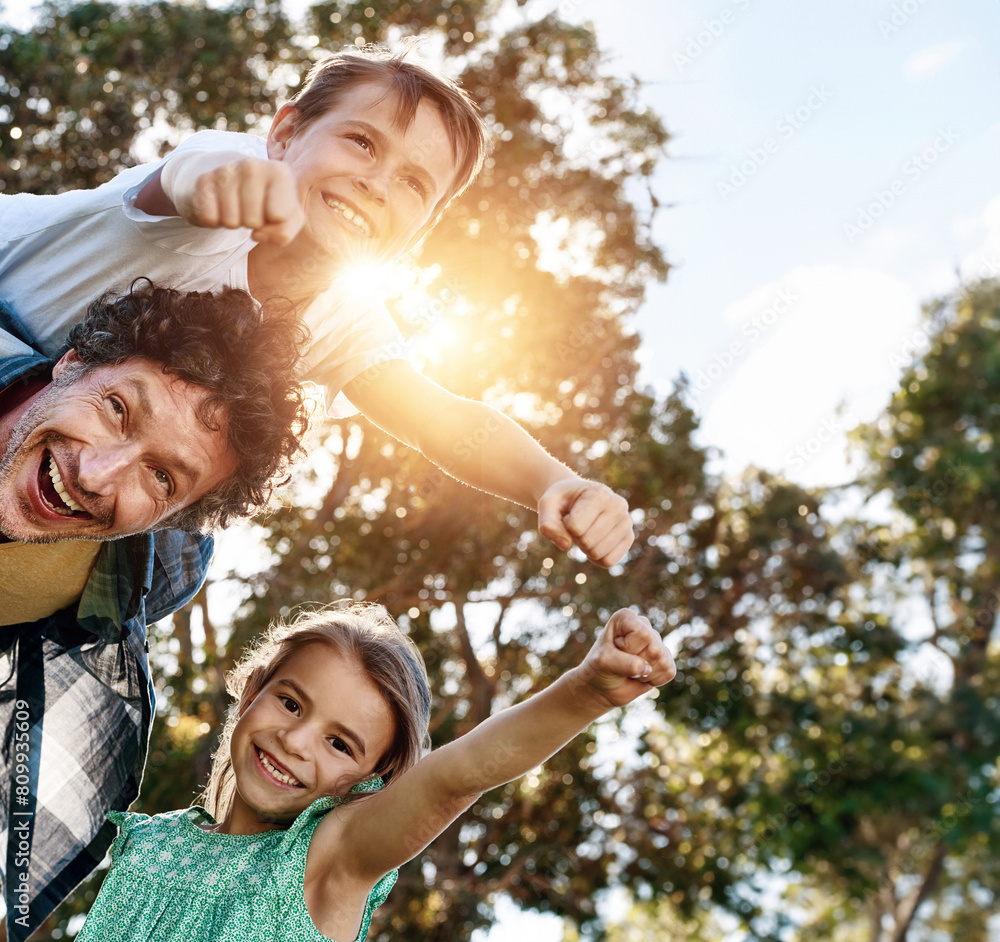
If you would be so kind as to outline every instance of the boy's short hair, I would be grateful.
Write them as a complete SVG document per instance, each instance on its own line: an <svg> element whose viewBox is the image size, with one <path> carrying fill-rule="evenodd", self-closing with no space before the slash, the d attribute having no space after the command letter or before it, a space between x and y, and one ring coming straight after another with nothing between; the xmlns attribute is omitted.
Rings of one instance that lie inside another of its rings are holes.
<svg viewBox="0 0 1000 942"><path fill-rule="evenodd" d="M124 296L111 291L91 303L86 319L70 331L66 347L74 349L84 371L143 357L162 366L163 371L207 392L198 414L209 430L225 429L225 439L238 464L233 474L199 500L161 520L153 529L211 530L268 508L274 489L287 481L292 464L304 454L302 439L307 432L312 404L300 382L301 355L309 336L291 309L268 308L266 318L250 295L239 289L186 293L153 285L148 279L138 279Z"/></svg>
<svg viewBox="0 0 1000 942"><path fill-rule="evenodd" d="M421 99L426 98L435 104L449 133L456 165L456 179L450 190L439 202L439 212L454 197L465 191L479 173L491 147L488 129L476 104L468 93L452 80L434 70L413 55L414 44L407 45L396 53L377 43L332 54L321 60L310 70L302 87L291 100L300 115L300 127L304 127L323 116L335 103L339 96L361 82L374 81L385 83L398 100L397 122L405 130L413 120Z"/></svg>

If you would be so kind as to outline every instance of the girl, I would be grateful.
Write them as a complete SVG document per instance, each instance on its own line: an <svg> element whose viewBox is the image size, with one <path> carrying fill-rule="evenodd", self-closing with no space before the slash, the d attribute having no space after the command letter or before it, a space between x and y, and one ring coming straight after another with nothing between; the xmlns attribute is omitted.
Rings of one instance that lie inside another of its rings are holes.
<svg viewBox="0 0 1000 942"><path fill-rule="evenodd" d="M373 910L384 901L396 878L396 868L419 853L483 792L530 771L609 709L624 705L675 676L673 659L647 620L626 609L614 614L584 661L539 694L492 717L458 740L419 759L427 733L430 699L423 663L414 645L380 609L356 606L305 616L290 626L276 626L230 675L228 688L238 703L224 731L204 799L207 805L155 816L112 812L120 831L112 850L112 867L77 942L243 942L364 940Z"/></svg>

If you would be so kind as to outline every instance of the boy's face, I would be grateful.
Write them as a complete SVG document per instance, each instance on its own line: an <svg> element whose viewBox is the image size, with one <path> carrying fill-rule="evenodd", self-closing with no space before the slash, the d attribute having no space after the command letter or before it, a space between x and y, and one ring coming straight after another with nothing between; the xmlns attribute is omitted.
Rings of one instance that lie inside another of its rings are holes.
<svg viewBox="0 0 1000 942"><path fill-rule="evenodd" d="M319 642L300 647L277 671L243 711L233 733L230 749L236 784L233 806L225 822L225 833L254 833L288 823L320 796L343 796L376 769L394 739L395 723L390 707L377 686L354 659L345 657L326 644Z"/></svg>
<svg viewBox="0 0 1000 942"><path fill-rule="evenodd" d="M285 105L277 115L268 137L268 157L284 162L294 175L307 221L295 242L306 252L329 256L338 263L399 257L419 237L434 218L440 204L450 193L458 172L450 137L436 106L426 98L420 101L413 121L404 132L395 124L397 99L381 82L362 82L345 91L328 111L304 127L293 104Z"/></svg>

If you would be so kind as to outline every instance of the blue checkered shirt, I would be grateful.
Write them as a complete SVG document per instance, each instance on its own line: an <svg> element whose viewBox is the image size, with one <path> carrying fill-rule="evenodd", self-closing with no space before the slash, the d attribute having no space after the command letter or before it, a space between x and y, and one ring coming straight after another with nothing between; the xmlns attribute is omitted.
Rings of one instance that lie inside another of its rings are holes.
<svg viewBox="0 0 1000 942"><path fill-rule="evenodd" d="M146 626L172 613L191 600L204 580L212 551L212 538L198 534L166 530L103 543L79 603L41 620L0 629L0 732L0 841L7 846L2 865L9 942L24 941L103 858L117 832L106 813L126 809L138 794L154 707L154 694L149 670ZM9 309L0 304L0 389L52 367L52 362L32 348Z"/></svg>

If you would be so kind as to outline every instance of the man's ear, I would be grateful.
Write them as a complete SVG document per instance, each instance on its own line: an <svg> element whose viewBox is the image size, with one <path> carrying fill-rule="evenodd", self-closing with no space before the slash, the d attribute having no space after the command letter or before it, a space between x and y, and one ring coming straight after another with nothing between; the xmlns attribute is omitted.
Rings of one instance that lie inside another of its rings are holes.
<svg viewBox="0 0 1000 942"><path fill-rule="evenodd" d="M81 362L74 348L71 348L65 353L60 358L52 368L52 378L56 378L67 370L79 366Z"/></svg>
<svg viewBox="0 0 1000 942"><path fill-rule="evenodd" d="M267 154L269 159L276 160L281 160L287 151L288 146L298 129L301 116L299 109L291 101L281 106L275 116L267 136Z"/></svg>

